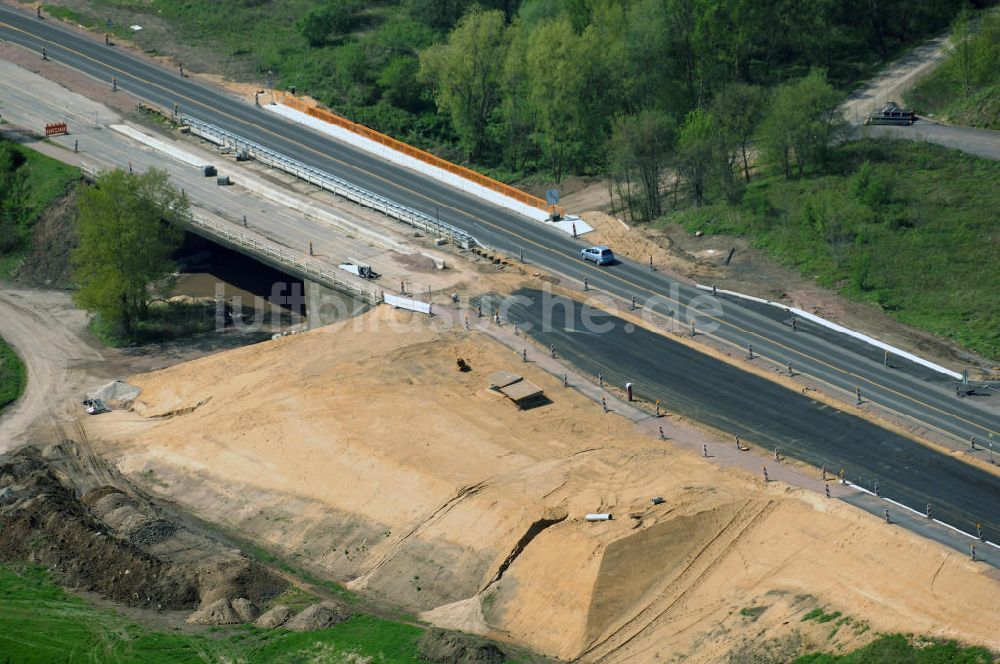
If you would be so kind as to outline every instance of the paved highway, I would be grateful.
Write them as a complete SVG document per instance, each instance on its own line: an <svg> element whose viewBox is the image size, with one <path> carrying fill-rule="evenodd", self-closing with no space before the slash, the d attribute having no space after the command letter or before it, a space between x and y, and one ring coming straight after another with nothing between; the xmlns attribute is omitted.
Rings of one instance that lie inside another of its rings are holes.
<svg viewBox="0 0 1000 664"><path fill-rule="evenodd" d="M872 491L878 481L880 494L923 512L928 502L933 503L932 516L974 535L976 523L983 523L984 535L992 541L1000 540L1000 477L837 409L713 358L671 339L592 309L588 317L582 306L547 306L544 293L526 290L515 293L522 298L510 308L510 315L544 346L554 345L562 357L594 376L600 371L612 385L635 381L637 398L663 400L671 411L681 413L769 449L778 448L783 455L825 468L833 475L843 468L849 481ZM595 324L607 327L595 332ZM817 476L817 491L822 484Z"/></svg>
<svg viewBox="0 0 1000 664"><path fill-rule="evenodd" d="M584 244L552 229L367 154L257 108L218 89L179 76L177 72L146 61L65 28L52 20L43 20L6 8L0 8L0 37L39 52L44 45L50 58L110 83L114 75L120 88L167 108L179 103L182 111L219 126L429 214L439 214L442 220L469 231L485 245L514 253L523 248L529 261L577 280L588 279L591 286L626 299L635 296L650 309L685 322L694 317L700 330L716 327L715 336L742 348L751 343L755 352L809 374L852 394L859 385L865 397L965 440L972 436L984 441L990 432L1000 436L1000 416L996 407L975 399L956 399L951 381L900 362L891 370L882 365L880 353L859 354L856 347L835 336L813 334L806 325L793 332L789 321L774 318L735 302L711 301L704 294L629 260L604 269L579 262L579 250ZM688 308L693 303L706 310L696 314Z"/></svg>

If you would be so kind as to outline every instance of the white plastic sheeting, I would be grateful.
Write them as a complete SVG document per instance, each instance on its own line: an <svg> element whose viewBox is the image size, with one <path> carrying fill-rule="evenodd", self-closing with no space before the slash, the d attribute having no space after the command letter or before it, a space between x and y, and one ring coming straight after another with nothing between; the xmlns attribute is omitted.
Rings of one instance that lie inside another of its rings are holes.
<svg viewBox="0 0 1000 664"><path fill-rule="evenodd" d="M424 302L407 297L394 295L389 293L384 293L383 297L385 303L397 308L409 310L430 315L431 313L431 303Z"/></svg>

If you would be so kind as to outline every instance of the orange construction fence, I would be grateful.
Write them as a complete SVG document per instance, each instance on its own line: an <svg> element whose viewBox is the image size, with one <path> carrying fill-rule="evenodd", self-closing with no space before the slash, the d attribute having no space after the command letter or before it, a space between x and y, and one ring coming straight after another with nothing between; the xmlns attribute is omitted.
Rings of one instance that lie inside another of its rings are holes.
<svg viewBox="0 0 1000 664"><path fill-rule="evenodd" d="M307 103L296 97L282 93L275 93L276 99L285 105L331 124L336 125L387 147L441 169L530 206L544 210L552 214L562 215L562 208L548 205L546 201L464 167L455 164L362 125L353 122L326 109Z"/></svg>
<svg viewBox="0 0 1000 664"><path fill-rule="evenodd" d="M45 135L50 136L64 134L68 134L67 124L64 122L59 123L49 123L45 125Z"/></svg>

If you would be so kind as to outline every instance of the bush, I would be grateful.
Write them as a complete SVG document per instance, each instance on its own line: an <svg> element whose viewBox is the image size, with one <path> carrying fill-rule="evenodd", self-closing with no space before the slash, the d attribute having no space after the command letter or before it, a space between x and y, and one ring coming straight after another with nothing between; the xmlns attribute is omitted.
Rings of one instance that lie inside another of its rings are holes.
<svg viewBox="0 0 1000 664"><path fill-rule="evenodd" d="M899 634L883 636L864 647L846 655L837 655L822 653L811 654L794 660L794 664L992 664L994 658L986 649L978 647L963 647L952 641L930 640L918 640Z"/></svg>
<svg viewBox="0 0 1000 664"><path fill-rule="evenodd" d="M12 348L0 339L0 410L17 400L25 390L27 377L24 365Z"/></svg>

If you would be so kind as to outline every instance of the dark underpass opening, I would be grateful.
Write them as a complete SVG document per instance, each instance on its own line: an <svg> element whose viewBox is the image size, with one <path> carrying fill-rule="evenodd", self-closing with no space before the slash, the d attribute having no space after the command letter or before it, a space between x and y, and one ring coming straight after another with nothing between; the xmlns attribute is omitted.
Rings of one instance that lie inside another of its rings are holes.
<svg viewBox="0 0 1000 664"><path fill-rule="evenodd" d="M183 243L175 255L180 275L171 294L198 299L213 299L220 308L219 318L227 326L276 332L294 326L316 327L343 320L367 311L371 306L358 298L303 279L236 250L190 232L186 232Z"/></svg>

